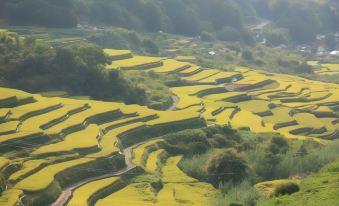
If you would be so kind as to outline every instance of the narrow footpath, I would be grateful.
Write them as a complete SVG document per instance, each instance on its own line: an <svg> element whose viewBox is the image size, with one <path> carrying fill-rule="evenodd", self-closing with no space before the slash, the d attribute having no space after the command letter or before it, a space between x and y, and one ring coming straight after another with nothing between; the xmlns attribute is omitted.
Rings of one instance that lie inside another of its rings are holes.
<svg viewBox="0 0 339 206"><path fill-rule="evenodd" d="M141 142L133 145L124 149L123 153L125 157L125 162L126 166L124 169L111 173L91 178L86 179L69 187L65 188L59 196L58 199L50 206L64 206L70 199L74 190L90 182L106 178L123 175L124 174L137 167L133 164L132 159L132 150L145 142Z"/></svg>

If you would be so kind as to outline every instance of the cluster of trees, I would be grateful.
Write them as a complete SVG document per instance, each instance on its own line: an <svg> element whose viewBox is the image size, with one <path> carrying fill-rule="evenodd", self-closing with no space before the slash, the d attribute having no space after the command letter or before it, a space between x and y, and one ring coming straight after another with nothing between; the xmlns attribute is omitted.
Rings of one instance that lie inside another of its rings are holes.
<svg viewBox="0 0 339 206"><path fill-rule="evenodd" d="M337 32L339 28L339 14L338 10L339 6L337 1L330 0L321 2L313 0L301 0L297 1L289 0L252 0L252 4L258 15L264 18L272 20L274 26L287 29L287 35L280 37L279 41L281 41L285 38L289 38L296 43L308 43L313 42L317 33ZM279 35L271 31L271 35L275 35L276 39ZM280 35L285 31L279 30Z"/></svg>
<svg viewBox="0 0 339 206"><path fill-rule="evenodd" d="M75 12L75 5L73 1L67 0L57 0L59 1L51 0L3 0L0 7L4 10L0 11L0 12L5 19L10 23L18 25L40 25L50 27L71 27L76 25L77 21L77 16Z"/></svg>
<svg viewBox="0 0 339 206"><path fill-rule="evenodd" d="M56 1L52 0L5 0L0 2L0 17L7 19L10 23L19 24L41 25L51 27L70 27L74 26L79 22L87 22L98 25L111 25L139 31L156 32L162 30L172 33L193 36L200 35L204 32L209 32L216 36L218 39L230 41L238 41L248 43L252 43L252 39L248 32L244 27L243 18L251 16L259 16L271 20L275 28L285 28L288 32L281 37L281 30L271 31L270 35L273 39L279 38L279 42L290 38L294 43L308 43L313 41L316 34L329 31L337 31L339 27L339 6L336 0L327 0L326 3L313 0L303 0L299 1L287 0L253 0L249 1L243 0L162 0L60 0Z"/></svg>
<svg viewBox="0 0 339 206"><path fill-rule="evenodd" d="M111 25L139 31L156 32L161 30L173 33L191 36L199 35L204 31L216 33L224 40L232 40L251 42L251 38L244 26L241 11L236 1L232 0L212 0L208 1L202 0L62 0L58 1L50 0L4 0L2 9L7 12L2 12L5 19L12 24L41 25L51 27L70 27L74 26L79 22L87 22L97 25ZM225 36L225 32L231 32Z"/></svg>
<svg viewBox="0 0 339 206"><path fill-rule="evenodd" d="M54 48L47 44L27 38L23 39L16 35L9 36L4 34L0 36L0 82L2 86L20 89L35 93L49 91L65 91L72 95L89 96L95 99L108 100L122 100L129 103L147 104L147 98L145 89L140 87L127 79L118 71L106 72L102 65L108 62L106 57L101 49L91 44L81 44L63 48Z"/></svg>

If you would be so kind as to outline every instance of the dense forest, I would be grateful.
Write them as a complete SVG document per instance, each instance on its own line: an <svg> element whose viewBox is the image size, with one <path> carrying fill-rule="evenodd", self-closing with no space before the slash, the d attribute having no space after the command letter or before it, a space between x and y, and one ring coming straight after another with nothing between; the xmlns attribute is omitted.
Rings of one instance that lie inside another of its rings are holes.
<svg viewBox="0 0 339 206"><path fill-rule="evenodd" d="M61 0L57 1L49 0L6 0L1 2L1 8L0 15L10 23L16 25L39 25L51 27L72 27L79 23L88 23L96 25L109 25L127 28L139 31L156 32L161 30L172 33L193 36L200 35L204 32L212 33L222 40L237 41L248 43L254 42L244 26L244 19L258 16L270 20L273 26L272 30L280 32L279 28L287 29L285 37L296 43L308 43L313 41L316 34L337 31L339 27L339 20L338 3L333 0L323 1L307 0L297 1L275 0L271 1L265 0L241 0L239 1L229 0L136 0Z"/></svg>

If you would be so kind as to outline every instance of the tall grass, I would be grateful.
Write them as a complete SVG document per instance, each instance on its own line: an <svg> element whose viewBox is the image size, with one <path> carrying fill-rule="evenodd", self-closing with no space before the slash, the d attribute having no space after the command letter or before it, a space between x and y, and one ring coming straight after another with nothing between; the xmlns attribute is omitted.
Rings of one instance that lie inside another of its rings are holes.
<svg viewBox="0 0 339 206"><path fill-rule="evenodd" d="M281 154L275 155L271 154L266 151L262 150L257 151L253 150L249 151L245 155L248 163L250 163L254 173L258 176L260 180L267 180L274 179L287 178L293 176L305 176L313 172L317 172L319 170L325 165L329 163L339 159L339 140L328 145L315 149L309 150L306 154L302 155L289 150L286 154Z"/></svg>
<svg viewBox="0 0 339 206"><path fill-rule="evenodd" d="M259 198L259 194L255 188L251 184L250 180L244 180L243 182L239 184L235 184L231 182L220 184L219 189L221 193L221 195L217 197L213 203L214 206L227 206L232 205L236 206L240 205L247 206L255 206L257 201Z"/></svg>

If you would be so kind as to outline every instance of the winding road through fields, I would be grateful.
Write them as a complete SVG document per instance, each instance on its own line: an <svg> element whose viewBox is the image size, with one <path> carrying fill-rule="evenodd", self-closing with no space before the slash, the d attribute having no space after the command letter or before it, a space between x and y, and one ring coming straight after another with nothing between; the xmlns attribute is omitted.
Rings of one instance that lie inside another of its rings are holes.
<svg viewBox="0 0 339 206"><path fill-rule="evenodd" d="M126 167L123 169L118 171L103 175L91 178L86 179L69 187L65 188L59 196L58 199L50 206L64 206L70 199L74 190L90 182L98 180L115 176L119 176L124 174L132 170L133 169L137 166L133 164L132 159L132 150L142 144L146 142L147 141L145 141L133 145L124 149L123 152L125 156L125 161Z"/></svg>

